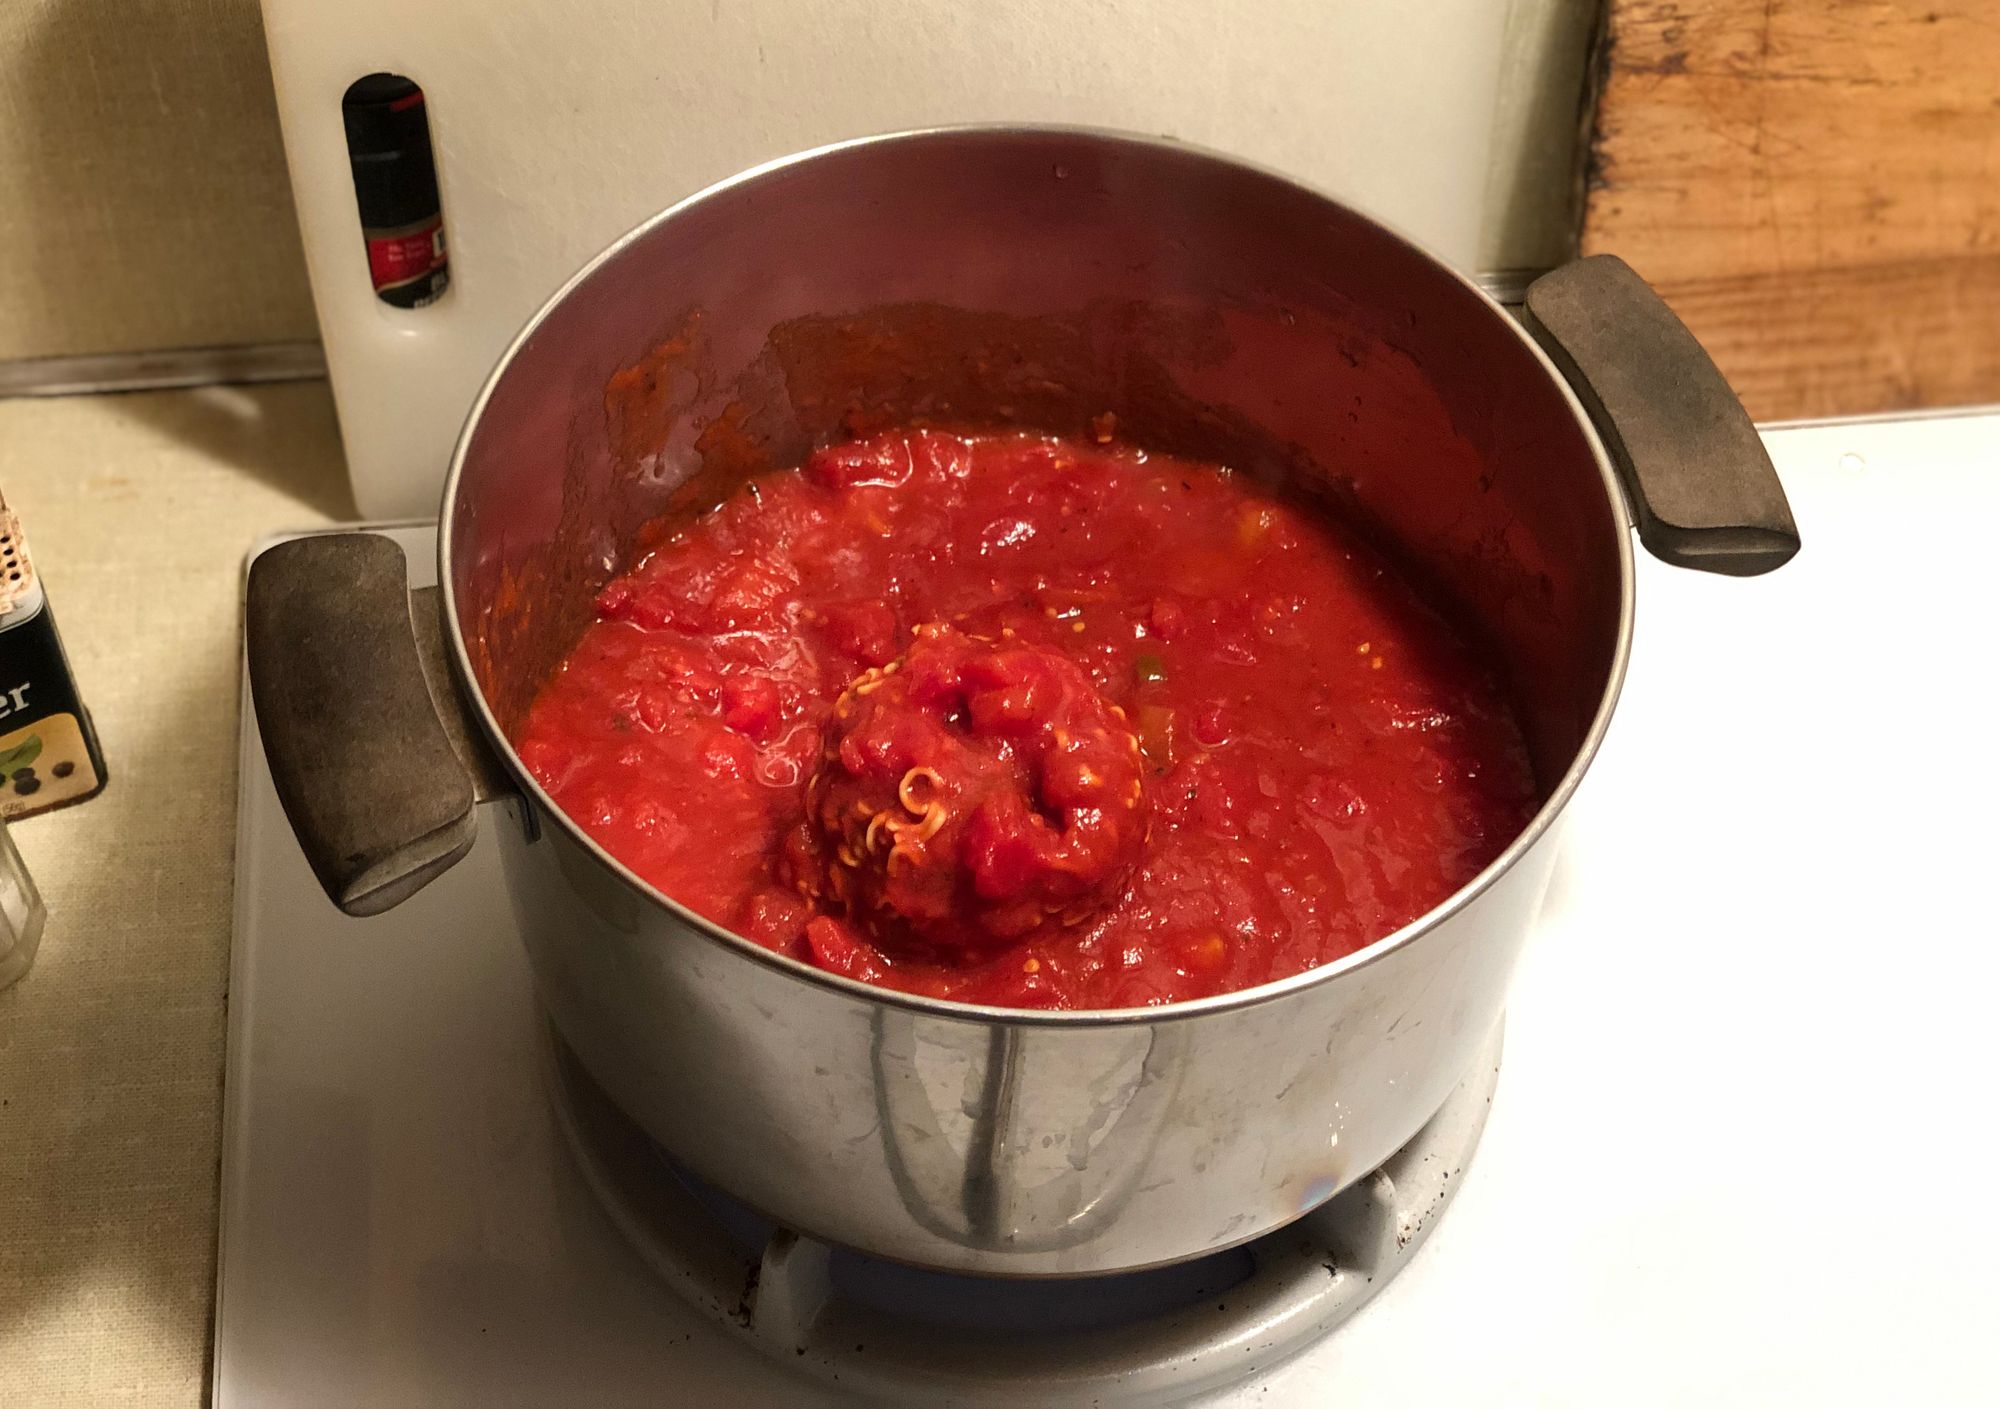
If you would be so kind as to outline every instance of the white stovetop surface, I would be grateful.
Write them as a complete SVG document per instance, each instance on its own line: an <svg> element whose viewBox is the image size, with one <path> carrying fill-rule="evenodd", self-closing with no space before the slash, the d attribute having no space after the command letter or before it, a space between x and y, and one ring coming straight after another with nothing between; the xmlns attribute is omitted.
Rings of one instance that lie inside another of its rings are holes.
<svg viewBox="0 0 2000 1409"><path fill-rule="evenodd" d="M1511 1003L1501 1082L1483 1144L1455 1204L1405 1273L1335 1336L1218 1405L1990 1404L2000 1400L2000 1201L1991 1186L2000 931L1985 883L2000 861L2000 751L1994 746L2000 594L1988 556L2000 507L2000 415L1788 429L1769 435L1807 546L1783 572L1751 581L1718 580L1642 562L1637 649L1615 729L1571 812L1567 850ZM591 1202L559 1145L535 1074L527 978L489 846L404 908L369 922L339 918L314 890L260 766L243 770L214 1387L216 1406L833 1404L829 1391L769 1367L659 1287Z"/></svg>

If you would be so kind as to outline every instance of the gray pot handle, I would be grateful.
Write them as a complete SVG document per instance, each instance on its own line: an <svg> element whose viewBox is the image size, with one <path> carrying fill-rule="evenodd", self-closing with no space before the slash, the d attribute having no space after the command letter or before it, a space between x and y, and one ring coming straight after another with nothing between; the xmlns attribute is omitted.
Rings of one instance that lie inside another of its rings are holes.
<svg viewBox="0 0 2000 1409"><path fill-rule="evenodd" d="M1624 483L1642 543L1658 558L1677 565L1743 577L1771 571L1795 556L1801 542L1781 483L1747 413L1701 345L1645 281L1615 255L1594 255L1562 266L1529 285L1523 323L1556 363L1581 399Z"/></svg>
<svg viewBox="0 0 2000 1409"><path fill-rule="evenodd" d="M308 536L275 545L259 555L250 567L246 601L246 641L253 705L276 789L306 858L329 897L346 913L363 917L391 908L447 869L470 849L477 831L475 804L505 788L504 777L472 729L444 661L436 589L410 593L403 550L383 535L356 532ZM423 657L426 642L434 661L427 673Z"/></svg>

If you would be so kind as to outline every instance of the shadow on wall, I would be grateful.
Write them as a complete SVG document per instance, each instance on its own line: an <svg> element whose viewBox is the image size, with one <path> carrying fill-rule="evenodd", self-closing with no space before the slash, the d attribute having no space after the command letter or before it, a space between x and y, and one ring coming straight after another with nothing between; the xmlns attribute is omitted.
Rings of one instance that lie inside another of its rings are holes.
<svg viewBox="0 0 2000 1409"><path fill-rule="evenodd" d="M110 7L92 0L9 0L0 16L0 359L312 339L317 335L286 175L257 0L133 0Z"/></svg>
<svg viewBox="0 0 2000 1409"><path fill-rule="evenodd" d="M317 332L286 173L257 0L133 0L111 7L92 0L9 0L0 10L0 360L96 353L315 340ZM331 515L352 514L344 478L303 483L295 467L271 464L272 441L258 426L254 400L120 397L116 408Z"/></svg>
<svg viewBox="0 0 2000 1409"><path fill-rule="evenodd" d="M1596 98L1590 74L1603 12L1603 0L1510 0L1504 43L1502 93L1495 116L1493 161L1485 194L1486 216L1479 267L1492 271L1540 271L1575 258L1582 217L1582 137Z"/></svg>

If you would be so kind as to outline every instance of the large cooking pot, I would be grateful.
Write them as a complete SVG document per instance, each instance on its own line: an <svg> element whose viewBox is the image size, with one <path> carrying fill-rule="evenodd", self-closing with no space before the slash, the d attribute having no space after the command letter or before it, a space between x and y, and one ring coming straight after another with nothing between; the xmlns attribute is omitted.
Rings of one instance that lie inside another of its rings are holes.
<svg viewBox="0 0 2000 1409"><path fill-rule="evenodd" d="M1635 597L1628 520L1653 552L1691 566L1744 575L1778 566L1798 547L1784 496L1747 418L1697 344L1625 265L1598 257L1555 271L1529 289L1526 330L1463 278L1376 221L1276 174L1173 143L1073 129L989 128L921 132L836 145L750 171L657 214L601 254L532 318L480 392L455 451L441 507L440 599L410 601L400 552L379 536L310 537L265 553L251 573L248 632L256 712L279 791L313 868L342 907L364 915L400 901L471 846L475 798L508 799L493 828L547 1014L606 1093L700 1177L805 1233L913 1264L982 1274L1076 1276L1169 1263L1239 1243L1298 1217L1383 1161L1436 1111L1492 1032L1555 856L1557 823L1604 734L1625 667ZM914 419L1082 432L1109 411L1124 441L1235 464L1358 521L1506 660L1545 799L1531 825L1476 879L1424 917L1341 961L1248 991L1150 1009L1060 1013L983 1008L884 991L817 970L729 933L638 879L552 804L508 744L535 689L590 618L592 593L646 545L649 520L714 504L740 475L787 464L855 428Z"/></svg>

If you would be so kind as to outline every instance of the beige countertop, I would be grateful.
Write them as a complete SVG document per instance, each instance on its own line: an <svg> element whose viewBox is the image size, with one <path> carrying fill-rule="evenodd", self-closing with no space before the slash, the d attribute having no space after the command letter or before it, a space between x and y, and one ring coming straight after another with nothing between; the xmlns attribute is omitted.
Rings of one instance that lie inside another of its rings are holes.
<svg viewBox="0 0 2000 1409"><path fill-rule="evenodd" d="M218 1140L232 885L243 556L264 534L352 516L330 398L324 383L0 403L0 489L19 514L106 754L110 786L88 803L14 824L13 835L43 893L50 914L35 967L0 999L0 1403L28 1405L200 1405L204 1392L213 1288Z"/></svg>

